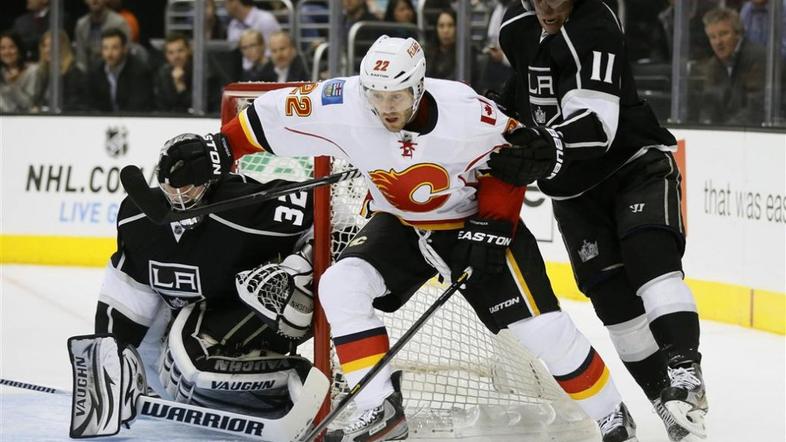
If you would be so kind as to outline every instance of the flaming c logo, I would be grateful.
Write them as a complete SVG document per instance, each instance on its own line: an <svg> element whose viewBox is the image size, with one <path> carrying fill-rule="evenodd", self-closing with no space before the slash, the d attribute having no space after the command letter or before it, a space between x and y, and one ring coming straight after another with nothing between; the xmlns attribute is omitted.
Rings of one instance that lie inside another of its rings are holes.
<svg viewBox="0 0 786 442"><path fill-rule="evenodd" d="M429 163L414 165L401 172L379 170L371 171L370 176L375 185L392 205L401 210L412 212L427 212L435 209L443 205L449 197L449 195L434 196L433 194L448 189L450 185L450 178L448 172L441 166Z"/></svg>

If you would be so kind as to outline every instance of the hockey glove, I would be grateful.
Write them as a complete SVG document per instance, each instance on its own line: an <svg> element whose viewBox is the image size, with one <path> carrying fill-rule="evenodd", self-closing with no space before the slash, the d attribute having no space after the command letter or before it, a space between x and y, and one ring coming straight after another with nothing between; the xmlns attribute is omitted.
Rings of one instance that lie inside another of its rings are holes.
<svg viewBox="0 0 786 442"><path fill-rule="evenodd" d="M201 136L186 132L167 141L162 150L158 166L158 181L176 187L183 187L189 185L199 185L212 181L217 180L223 175L229 172L233 162L231 150L225 137L220 133Z"/></svg>
<svg viewBox="0 0 786 442"><path fill-rule="evenodd" d="M451 255L451 273L454 280L460 276L463 271L468 265L472 266L475 276L472 280L479 280L486 276L502 273L505 268L506 259L505 254L512 241L513 227L510 222L506 221L477 218L470 218L465 222L465 227L458 232L458 240Z"/></svg>
<svg viewBox="0 0 786 442"><path fill-rule="evenodd" d="M558 173L562 166L563 158L563 143L559 133L551 129L542 127L528 128L523 127L506 134L505 138L511 145L491 154L488 162L492 175L504 181L517 186L524 186L539 179L551 179Z"/></svg>

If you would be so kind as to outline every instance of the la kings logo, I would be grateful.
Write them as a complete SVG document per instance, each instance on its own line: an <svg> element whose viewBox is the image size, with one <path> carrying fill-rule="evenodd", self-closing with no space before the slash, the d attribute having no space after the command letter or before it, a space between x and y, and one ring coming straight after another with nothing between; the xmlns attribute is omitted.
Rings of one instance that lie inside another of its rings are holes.
<svg viewBox="0 0 786 442"><path fill-rule="evenodd" d="M550 67L529 66L527 79L531 114L532 119L537 125L549 126L558 121L561 116L561 110L556 95L556 88Z"/></svg>
<svg viewBox="0 0 786 442"><path fill-rule="evenodd" d="M150 260L149 263L149 283L152 289L157 292L170 307L174 309L178 309L183 307L188 304L196 302L204 299L201 289L201 284L199 268L195 266L173 263L166 263Z"/></svg>

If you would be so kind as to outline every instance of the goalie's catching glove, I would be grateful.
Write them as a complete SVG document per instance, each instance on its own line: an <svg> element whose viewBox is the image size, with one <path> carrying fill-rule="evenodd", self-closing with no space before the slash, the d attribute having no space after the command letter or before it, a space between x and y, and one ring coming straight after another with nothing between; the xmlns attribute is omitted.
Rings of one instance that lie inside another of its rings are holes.
<svg viewBox="0 0 786 442"><path fill-rule="evenodd" d="M270 263L261 265L251 270L241 272L236 275L236 286L240 299L255 311L270 328L286 338L296 340L305 340L309 335L314 306L311 288L312 272L311 264L303 254L295 253L285 258L280 264Z"/></svg>
<svg viewBox="0 0 786 442"><path fill-rule="evenodd" d="M554 130L542 127L522 127L504 135L506 139L511 145L491 154L488 162L492 175L510 184L518 186L525 186L539 179L551 179L561 170L563 159L563 144L560 134Z"/></svg>
<svg viewBox="0 0 786 442"><path fill-rule="evenodd" d="M478 275L473 279L480 280L486 276L502 273L506 264L506 251L512 242L513 226L507 221L476 218L470 218L465 222L465 227L458 232L458 240L452 252L450 266L453 280L457 279L468 265L473 268L473 274Z"/></svg>
<svg viewBox="0 0 786 442"><path fill-rule="evenodd" d="M177 188L189 185L198 185L217 180L230 171L233 162L231 150L225 137L220 133L201 136L191 133L186 133L177 136L167 141L162 150L158 166L158 174L159 182L166 183Z"/></svg>

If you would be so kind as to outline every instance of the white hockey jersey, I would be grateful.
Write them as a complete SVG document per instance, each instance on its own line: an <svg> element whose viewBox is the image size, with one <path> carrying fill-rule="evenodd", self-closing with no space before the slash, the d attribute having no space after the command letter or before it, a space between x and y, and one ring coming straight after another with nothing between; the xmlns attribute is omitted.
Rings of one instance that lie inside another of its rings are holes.
<svg viewBox="0 0 786 442"><path fill-rule="evenodd" d="M430 120L436 121L421 133L403 131L396 133L388 131L371 109L360 89L359 77L332 79L321 83L274 90L257 97L250 106L237 116L245 143L237 143L229 130L230 143L236 156L264 149L276 155L289 156L309 156L328 155L347 160L362 172L369 184L370 201L366 209L391 213L406 223L430 229L456 228L462 225L464 219L478 212L476 193L479 173L493 150L506 143L502 134L516 122L502 113L492 101L478 95L468 86L459 82L427 78L425 84L426 94L430 94L436 103L436 115L429 115Z"/></svg>

